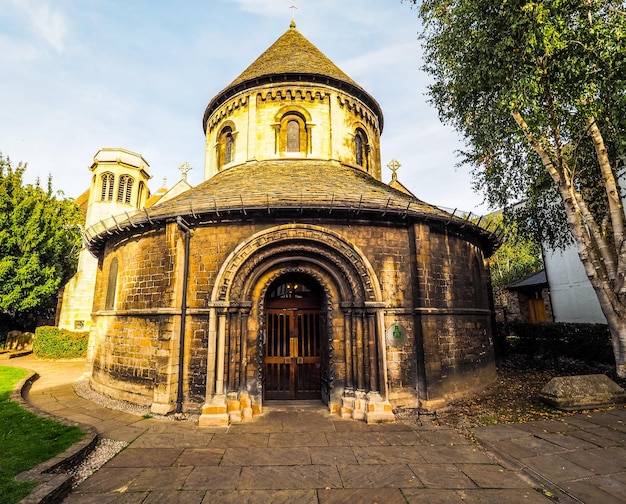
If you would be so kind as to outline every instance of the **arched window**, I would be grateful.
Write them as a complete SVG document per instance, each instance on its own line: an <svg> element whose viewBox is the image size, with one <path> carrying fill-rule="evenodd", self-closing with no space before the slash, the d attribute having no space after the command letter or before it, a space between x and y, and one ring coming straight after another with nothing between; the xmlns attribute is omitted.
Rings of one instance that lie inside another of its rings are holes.
<svg viewBox="0 0 626 504"><path fill-rule="evenodd" d="M217 154L218 168L219 170L224 166L233 162L234 160L234 146L235 140L233 131L230 126L226 126L221 131L218 138Z"/></svg>
<svg viewBox="0 0 626 504"><path fill-rule="evenodd" d="M101 201L112 201L113 197L114 181L114 174L109 172L101 174Z"/></svg>
<svg viewBox="0 0 626 504"><path fill-rule="evenodd" d="M307 127L307 123L303 116L299 113L290 111L282 116L276 125L278 137L278 151L283 154L292 155L297 154L301 156L306 156L308 152L308 147L310 142L309 131Z"/></svg>
<svg viewBox="0 0 626 504"><path fill-rule="evenodd" d="M118 273L118 258L113 258L110 264L109 271L105 304L105 310L113 310L115 305L116 289Z"/></svg>
<svg viewBox="0 0 626 504"><path fill-rule="evenodd" d="M368 169L368 162L369 146L366 134L361 128L358 128L355 133L354 141L355 151L355 160L356 164L365 168Z"/></svg>
<svg viewBox="0 0 626 504"><path fill-rule="evenodd" d="M144 202L145 186L144 182L140 182L138 188L137 207L142 207Z"/></svg>
<svg viewBox="0 0 626 504"><path fill-rule="evenodd" d="M117 201L125 203L131 203L132 186L134 181L133 178L128 175L122 175L119 181Z"/></svg>
<svg viewBox="0 0 626 504"><path fill-rule="evenodd" d="M300 125L298 121L294 119L292 119L287 122L287 133L286 152L300 152Z"/></svg>

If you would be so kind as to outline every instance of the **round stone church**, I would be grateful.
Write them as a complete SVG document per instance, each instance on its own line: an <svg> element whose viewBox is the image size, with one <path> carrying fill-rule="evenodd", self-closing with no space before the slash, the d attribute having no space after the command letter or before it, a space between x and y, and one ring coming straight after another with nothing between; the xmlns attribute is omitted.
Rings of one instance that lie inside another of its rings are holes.
<svg viewBox="0 0 626 504"><path fill-rule="evenodd" d="M494 235L462 218L456 217L416 198L394 176L390 184L382 183L380 147L384 116L376 100L321 53L293 24L278 40L208 104L202 120L205 136L204 182L160 204L121 213L108 224L98 223L85 231L89 251L98 256L88 358L91 386L112 397L150 406L155 413L200 413L200 425L218 425L251 420L276 400L306 400L342 417L371 422L393 421L395 407L438 408L448 400L476 391L496 377L492 342L493 314L487 258L498 244ZM91 191L104 200L112 194L113 175L100 175L96 158ZM125 180L129 203L137 187Z"/></svg>

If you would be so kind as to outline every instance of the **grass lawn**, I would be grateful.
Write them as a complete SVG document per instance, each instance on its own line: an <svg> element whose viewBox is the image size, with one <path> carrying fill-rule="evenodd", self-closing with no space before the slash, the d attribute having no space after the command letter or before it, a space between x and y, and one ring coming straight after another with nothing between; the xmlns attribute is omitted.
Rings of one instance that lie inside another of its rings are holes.
<svg viewBox="0 0 626 504"><path fill-rule="evenodd" d="M29 494L32 489L36 486L36 482L18 482L14 480L15 476L23 471L28 470L62 452L82 438L83 432L77 427L67 426L45 418L41 418L23 409L16 403L9 401L10 394L15 384L27 374L25 370L0 366L0 502L7 504L16 503Z"/></svg>

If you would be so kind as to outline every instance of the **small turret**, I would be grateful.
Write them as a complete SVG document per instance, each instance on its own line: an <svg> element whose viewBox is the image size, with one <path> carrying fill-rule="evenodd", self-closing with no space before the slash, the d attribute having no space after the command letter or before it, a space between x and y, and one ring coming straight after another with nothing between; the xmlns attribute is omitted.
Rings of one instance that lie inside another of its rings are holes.
<svg viewBox="0 0 626 504"><path fill-rule="evenodd" d="M119 148L103 148L98 151L94 157L94 162L89 169L93 172L86 221L86 228L113 215L119 215L143 207L148 197L147 181L152 177L148 174L149 164L141 155Z"/></svg>
<svg viewBox="0 0 626 504"><path fill-rule="evenodd" d="M149 165L141 155L119 148L103 148L98 151L90 168L92 172L92 180L90 190L88 191L85 229L99 222L143 208L149 195L147 183L151 177L148 173ZM57 325L61 328L73 331L88 331L91 325L91 313L93 304L98 260L84 247L80 253L76 274L68 282L63 289Z"/></svg>

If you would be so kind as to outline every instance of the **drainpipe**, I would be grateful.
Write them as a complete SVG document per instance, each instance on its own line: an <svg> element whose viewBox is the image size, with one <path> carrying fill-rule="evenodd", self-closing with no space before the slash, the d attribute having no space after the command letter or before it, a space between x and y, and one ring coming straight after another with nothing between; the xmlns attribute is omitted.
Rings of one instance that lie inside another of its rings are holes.
<svg viewBox="0 0 626 504"><path fill-rule="evenodd" d="M179 362L178 360L179 374L177 396L175 415L178 419L182 417L183 388L185 336L187 301L188 273L189 269L189 257L191 229L181 216L177 216L176 222L180 230L184 231L184 261L183 284L183 288L181 306L181 316L179 340Z"/></svg>

